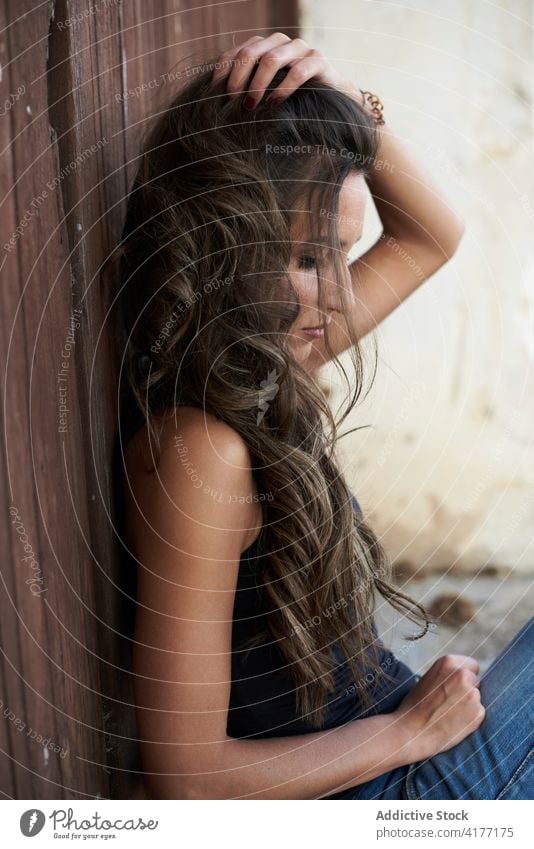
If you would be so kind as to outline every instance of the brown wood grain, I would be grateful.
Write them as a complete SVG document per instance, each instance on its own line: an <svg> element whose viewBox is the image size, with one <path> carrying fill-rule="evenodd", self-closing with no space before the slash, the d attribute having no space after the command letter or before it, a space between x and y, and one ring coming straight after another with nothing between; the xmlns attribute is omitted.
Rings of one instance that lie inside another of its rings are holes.
<svg viewBox="0 0 534 849"><path fill-rule="evenodd" d="M164 81L170 70L205 60L248 36L297 25L297 3L254 0L218 3L126 0L59 0L54 4L36 4L30 0L10 0L0 7L0 25L6 42L0 96L5 111L0 122L1 267L0 354L2 365L2 426L0 495L2 563L0 589L0 793L2 798L142 798L144 794L136 733L131 674L132 574L125 573L114 496L113 461L117 430L117 371L108 316L111 296L100 274L103 262L120 237L126 201L147 117L170 98L180 83ZM164 80L125 100L120 95L152 80ZM66 392L68 413L59 419L60 388Z"/></svg>

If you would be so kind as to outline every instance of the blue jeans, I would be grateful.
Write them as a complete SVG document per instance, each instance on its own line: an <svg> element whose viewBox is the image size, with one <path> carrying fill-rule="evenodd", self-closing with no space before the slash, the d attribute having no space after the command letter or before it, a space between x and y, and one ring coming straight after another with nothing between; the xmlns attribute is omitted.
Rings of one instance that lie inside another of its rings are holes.
<svg viewBox="0 0 534 849"><path fill-rule="evenodd" d="M481 701L487 711L480 727L451 749L426 759L388 772L370 781L346 790L342 798L352 799L443 800L515 800L534 799L534 616L522 627L485 672L480 681Z"/></svg>

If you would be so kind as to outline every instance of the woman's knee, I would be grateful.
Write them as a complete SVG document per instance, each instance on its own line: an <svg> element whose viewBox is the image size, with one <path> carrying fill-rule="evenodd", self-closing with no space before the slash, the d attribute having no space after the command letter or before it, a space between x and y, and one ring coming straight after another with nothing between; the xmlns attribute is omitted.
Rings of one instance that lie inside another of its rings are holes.
<svg viewBox="0 0 534 849"><path fill-rule="evenodd" d="M481 699L487 711L494 712L499 705L506 706L506 713L511 717L526 704L534 692L534 616L520 628L520 629L490 665L482 677L480 683Z"/></svg>

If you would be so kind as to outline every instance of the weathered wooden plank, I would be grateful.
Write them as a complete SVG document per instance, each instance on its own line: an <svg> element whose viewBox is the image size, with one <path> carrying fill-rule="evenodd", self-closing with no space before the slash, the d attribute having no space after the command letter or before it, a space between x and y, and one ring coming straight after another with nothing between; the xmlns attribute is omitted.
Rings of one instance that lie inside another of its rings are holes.
<svg viewBox="0 0 534 849"><path fill-rule="evenodd" d="M83 155L83 169L76 169L62 185L62 202L68 239L73 311L79 310L80 327L76 332L76 379L79 397L78 413L83 426L76 441L85 459L83 484L74 498L76 515L86 514L80 528L80 561L89 567L84 571L82 596L91 640L86 647L98 672L95 696L99 702L93 716L93 745L80 745L76 758L79 769L94 766L99 776L91 789L91 795L109 795L109 764L120 763L125 772L116 773L122 781L117 782L129 795L125 780L135 752L135 728L132 695L127 674L123 672L125 654L120 637L123 611L120 570L114 529L112 464L116 424L114 389L116 383L115 366L106 322L110 295L99 277L102 263L120 233L125 192L123 162L124 158L122 112L115 108L112 96L122 82L120 42L116 36L121 26L118 6L109 5L68 29L68 37L52 39L59 58L76 56L76 62L65 60L76 71L68 81L64 76L57 78L58 91L49 110L59 139L60 161L68 163Z"/></svg>
<svg viewBox="0 0 534 849"><path fill-rule="evenodd" d="M79 568L85 562L83 536L77 528L87 529L86 482L81 444L82 424L76 374L75 342L70 342L73 292L71 287L73 266L68 261L69 237L63 220L63 199L66 186L75 181L80 192L79 167L74 151L67 153L51 136L47 107L55 102L56 81L60 79L72 90L73 61L62 62L55 45L65 40L57 28L58 16L70 14L65 3L57 3L55 21L50 22L47 5L35 11L28 2L25 9L33 22L14 18L21 10L20 3L12 10L11 49L13 68L31 92L26 114L14 117L14 146L17 175L17 206L19 220L30 209L30 222L17 243L22 306L14 337L24 350L12 360L23 364L25 396L18 408L28 435L23 440L15 428L6 447L8 470L20 450L22 454L17 480L25 495L31 495L35 504L36 526L28 531L45 580L44 594L32 597L26 588L18 594L19 631L25 686L25 721L40 734L51 738L65 755L32 746L24 768L32 771L33 796L54 798L84 796L97 770L76 760L77 751L84 743L94 755L99 740L91 729L98 712L98 668L94 661L95 631L85 610L80 610L82 599L90 606L95 584L86 570ZM75 116L66 98L60 107L72 122ZM69 410L62 419L60 405L63 397ZM45 35L36 41L35 32Z"/></svg>
<svg viewBox="0 0 534 849"><path fill-rule="evenodd" d="M1 273L0 358L3 367L2 402L5 418L0 454L1 566L0 595L0 795L10 798L143 797L131 676L132 577L125 567L117 537L121 529L114 499L113 457L117 430L117 370L108 320L111 292L100 276L101 265L120 237L127 195L146 118L170 98L180 82L168 72L191 61L203 61L235 41L271 31L273 12L268 0L184 4L163 0L149 4L136 0L104 0L92 6L77 0L38 5L28 0L11 0L0 8L0 21L8 53L3 59L0 103L6 107L0 122L1 163L0 174Z"/></svg>

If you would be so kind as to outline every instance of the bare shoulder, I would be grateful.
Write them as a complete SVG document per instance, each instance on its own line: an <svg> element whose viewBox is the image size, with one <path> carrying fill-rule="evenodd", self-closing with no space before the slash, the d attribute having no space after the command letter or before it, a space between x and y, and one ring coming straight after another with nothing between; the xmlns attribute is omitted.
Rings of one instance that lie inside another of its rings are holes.
<svg viewBox="0 0 534 849"><path fill-rule="evenodd" d="M175 410L171 410L158 417L161 436L161 460L167 462L169 453L184 452L198 452L197 460L201 461L200 454L208 466L215 461L216 465L228 466L226 470L234 477L239 477L238 469L243 470L243 475L246 479L251 470L249 451L244 439L234 428L206 411L193 407L184 406Z"/></svg>
<svg viewBox="0 0 534 849"><path fill-rule="evenodd" d="M193 407L182 406L165 410L153 420L159 435L159 452L151 442L146 426L136 433L125 451L125 472L129 480L127 504L129 537L136 536L139 526L139 513L154 522L160 531L167 533L177 528L188 537L196 531L207 543L206 522L208 518L212 531L233 532L242 538L242 551L248 546L257 533L261 524L261 509L257 501L249 449L244 439L234 428L203 410Z"/></svg>
<svg viewBox="0 0 534 849"><path fill-rule="evenodd" d="M182 407L159 420L160 452L150 469L150 449L147 431L138 431L126 460L131 486L127 499L131 545L137 560L137 599L133 659L136 710L143 764L156 799L168 793L186 794L188 777L195 774L209 742L217 743L226 737L232 668L232 641L234 608L241 553L247 547L255 517L254 483L247 444L234 429L199 410ZM200 770L213 768L207 760Z"/></svg>

